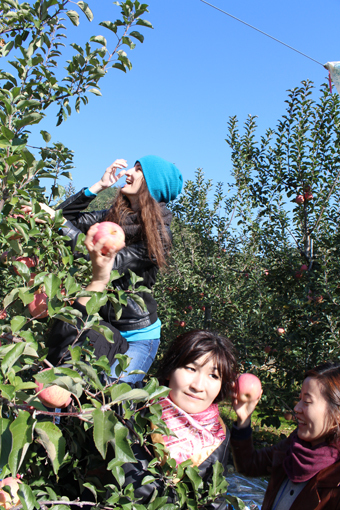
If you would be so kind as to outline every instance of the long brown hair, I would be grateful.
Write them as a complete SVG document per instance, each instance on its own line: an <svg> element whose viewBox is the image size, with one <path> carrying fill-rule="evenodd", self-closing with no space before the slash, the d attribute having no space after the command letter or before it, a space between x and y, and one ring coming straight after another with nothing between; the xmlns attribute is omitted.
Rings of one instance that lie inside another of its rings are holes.
<svg viewBox="0 0 340 510"><path fill-rule="evenodd" d="M171 245L171 239L165 228L161 207L159 203L150 195L145 179L143 179L138 195L139 201L139 209L137 213L137 219L142 231L142 238L146 245L148 250L148 254L150 259L155 261L159 269L166 264L166 257ZM128 216L136 213L131 209L131 205L127 197L119 190L109 211L106 220L115 222L123 228L127 217Z"/></svg>
<svg viewBox="0 0 340 510"><path fill-rule="evenodd" d="M320 365L315 368L310 370L305 374L305 378L309 377L317 380L320 385L320 390L328 405L330 429L326 437L327 442L338 442L340 439L340 364L338 363L327 362L327 363Z"/></svg>
<svg viewBox="0 0 340 510"><path fill-rule="evenodd" d="M232 388L232 383L236 380L237 368L236 357L234 347L230 340L220 334L206 330L193 330L180 335L171 342L158 370L157 374L160 384L167 386L171 375L177 368L182 368L198 359L202 356L209 355L207 362L212 359L216 362L219 375L222 381L221 390L213 402L216 403L227 400L230 396Z"/></svg>

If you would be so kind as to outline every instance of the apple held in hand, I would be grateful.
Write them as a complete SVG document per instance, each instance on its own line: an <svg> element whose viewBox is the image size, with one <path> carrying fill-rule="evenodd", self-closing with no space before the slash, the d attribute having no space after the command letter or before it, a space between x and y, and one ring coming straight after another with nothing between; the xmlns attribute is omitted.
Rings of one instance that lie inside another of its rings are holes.
<svg viewBox="0 0 340 510"><path fill-rule="evenodd" d="M44 384L37 381L35 381L37 386L36 391L37 393L40 392L37 396L44 405L51 408L63 408L68 406L71 402L71 393L67 390L59 386L55 385L50 386L43 390ZM41 372L43 372L51 369L46 369Z"/></svg>
<svg viewBox="0 0 340 510"><path fill-rule="evenodd" d="M239 376L236 382L236 387L237 399L241 402L251 402L257 400L261 397L262 387L261 382L258 377L253 374L248 373L244 373Z"/></svg>
<svg viewBox="0 0 340 510"><path fill-rule="evenodd" d="M95 244L101 239L106 237L105 243L101 251L103 255L106 255L109 250L113 249L117 252L124 248L125 244L125 234L122 228L118 225L112 222L105 222L98 223L98 228L96 233L93 238L93 243Z"/></svg>

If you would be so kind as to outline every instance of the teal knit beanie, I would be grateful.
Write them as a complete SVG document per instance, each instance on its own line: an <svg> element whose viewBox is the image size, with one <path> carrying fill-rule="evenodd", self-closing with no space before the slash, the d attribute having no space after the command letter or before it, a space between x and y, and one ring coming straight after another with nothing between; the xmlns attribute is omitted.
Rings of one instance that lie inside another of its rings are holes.
<svg viewBox="0 0 340 510"><path fill-rule="evenodd" d="M176 166L160 157L150 155L140 158L135 163L139 162L142 168L144 177L149 191L152 197L158 202L163 202L167 203L170 201L175 199L182 190L183 178L180 172Z"/></svg>

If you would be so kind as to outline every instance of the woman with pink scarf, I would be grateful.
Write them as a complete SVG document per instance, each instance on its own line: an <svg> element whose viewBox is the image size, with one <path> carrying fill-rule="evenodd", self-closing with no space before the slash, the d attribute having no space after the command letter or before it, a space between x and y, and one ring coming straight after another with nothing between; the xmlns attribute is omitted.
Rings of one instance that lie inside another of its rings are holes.
<svg viewBox="0 0 340 510"><path fill-rule="evenodd" d="M229 440L230 434L219 414L218 402L229 400L236 374L236 364L233 347L230 341L224 337L209 331L195 330L180 335L170 344L158 372L158 378L161 384L171 388L168 397L161 399L162 419L175 436L164 436L158 433L151 436L153 442L163 444L171 457L176 460L177 465L190 458L193 466L198 466L200 475L205 483L209 484L212 478L214 465L218 461L226 468L227 464ZM136 445L132 447L138 463L129 463L122 466L125 473L125 486L132 482L135 490L135 497L141 497L141 504L148 504L156 488L159 496L165 495L161 478L146 485L140 484L148 472L148 464L153 457L148 457L141 446ZM224 510L230 507L222 496L204 508ZM168 493L168 502L175 502L176 496Z"/></svg>
<svg viewBox="0 0 340 510"><path fill-rule="evenodd" d="M298 428L286 439L274 446L258 450L253 449L250 422L252 413L258 401L246 403L234 401L234 406L237 416L237 422L231 431L231 446L236 468L241 473L248 476L271 476L261 510L333 510L340 509L340 363L327 363L308 371L303 382L299 399L294 409Z"/></svg>

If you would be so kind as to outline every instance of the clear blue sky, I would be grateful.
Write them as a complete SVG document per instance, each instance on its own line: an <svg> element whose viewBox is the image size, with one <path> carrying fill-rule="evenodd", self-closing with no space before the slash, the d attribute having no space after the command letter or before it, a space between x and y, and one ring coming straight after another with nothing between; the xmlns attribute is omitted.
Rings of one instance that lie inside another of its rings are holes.
<svg viewBox="0 0 340 510"><path fill-rule="evenodd" d="M325 81L327 73L324 68L208 6L199 0L149 0L149 13L144 17L153 23L154 30L140 28L146 39L128 54L134 68L126 74L114 69L101 83L102 98L91 95L89 105L82 108L80 114L75 113L58 128L54 128L55 120L50 113L39 129L47 129L53 136L53 141L61 141L75 152L73 178L76 189L89 185L98 180L107 166L116 158L125 158L131 166L138 157L149 154L159 155L175 163L182 172L185 180L194 178L195 169L202 167L207 178L226 183L231 180L230 152L226 141L228 116L237 115L241 126L248 114L258 115L259 136L269 127L274 127L285 110L286 89L298 86L303 79L313 80L318 87ZM210 0L214 5L225 10L307 54L322 63L340 59L340 47L338 23L340 6L337 0L287 0L283 2L243 0L238 2L223 0ZM96 25L100 20L114 20L120 11L110 0L95 0L89 3L96 19L91 23L81 16L81 29L71 30L68 43L97 34L108 36L108 31Z"/></svg>

